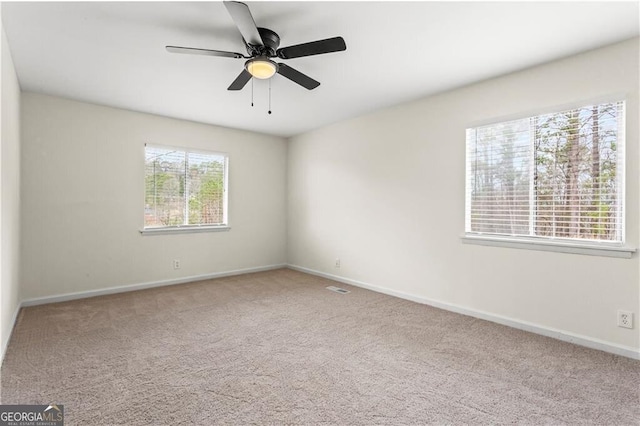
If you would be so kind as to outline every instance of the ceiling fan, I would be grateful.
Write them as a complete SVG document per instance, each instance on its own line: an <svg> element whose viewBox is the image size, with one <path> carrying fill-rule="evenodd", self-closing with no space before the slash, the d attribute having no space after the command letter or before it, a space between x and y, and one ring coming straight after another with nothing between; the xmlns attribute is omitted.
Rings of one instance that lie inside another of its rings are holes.
<svg viewBox="0 0 640 426"><path fill-rule="evenodd" d="M268 79L277 73L309 90L319 87L320 83L297 70L283 63L276 62L270 58L290 59L347 50L343 37L336 37L280 48L280 36L270 29L257 27L248 6L244 3L233 1L225 1L224 3L231 17L241 33L248 55L235 52L173 46L166 46L167 51L174 53L193 54L234 58L241 58L248 59L245 63L243 70L227 89L230 90L241 90L252 77L260 79Z"/></svg>

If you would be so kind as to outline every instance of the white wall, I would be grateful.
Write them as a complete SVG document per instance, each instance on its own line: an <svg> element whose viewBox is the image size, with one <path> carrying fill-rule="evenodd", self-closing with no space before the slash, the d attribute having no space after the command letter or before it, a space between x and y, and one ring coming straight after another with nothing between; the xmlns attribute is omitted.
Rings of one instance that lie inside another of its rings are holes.
<svg viewBox="0 0 640 426"><path fill-rule="evenodd" d="M631 260L463 244L465 197L465 128L483 121L538 112L611 95L620 95L627 100L627 241L638 247L639 229L638 75L638 43L636 39L350 120L291 138L288 156L288 263L410 295L579 335L635 351L640 347L638 328L629 330L616 327L616 309L627 309L639 314L639 261L636 253ZM333 268L337 257L341 258L341 269Z"/></svg>
<svg viewBox="0 0 640 426"><path fill-rule="evenodd" d="M190 277L286 263L285 213L286 139L127 111L30 93L23 93L22 102L22 244L22 297L26 299ZM142 235L144 200L144 143L181 146L229 153L229 215L230 231L168 235ZM181 270L173 270L172 259L181 259Z"/></svg>
<svg viewBox="0 0 640 426"><path fill-rule="evenodd" d="M0 360L1 360L13 327L13 319L19 304L19 264L20 242L19 238L20 218L20 88L5 33L0 23L1 41L1 84L0 95L1 99L0 174L1 189L0 194L0 343Z"/></svg>

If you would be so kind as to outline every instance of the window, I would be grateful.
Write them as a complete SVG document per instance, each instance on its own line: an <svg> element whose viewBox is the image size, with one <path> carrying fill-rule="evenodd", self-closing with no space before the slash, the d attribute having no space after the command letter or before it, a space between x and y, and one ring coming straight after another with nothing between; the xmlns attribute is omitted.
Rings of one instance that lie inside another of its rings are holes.
<svg viewBox="0 0 640 426"><path fill-rule="evenodd" d="M145 145L145 203L144 226L145 230L207 227L208 228L227 226L227 177L228 157L224 154L167 147Z"/></svg>
<svg viewBox="0 0 640 426"><path fill-rule="evenodd" d="M565 111L467 129L466 134L467 151L466 170L466 235L574 242L608 243L620 245L624 242L623 229L624 102L591 105Z"/></svg>

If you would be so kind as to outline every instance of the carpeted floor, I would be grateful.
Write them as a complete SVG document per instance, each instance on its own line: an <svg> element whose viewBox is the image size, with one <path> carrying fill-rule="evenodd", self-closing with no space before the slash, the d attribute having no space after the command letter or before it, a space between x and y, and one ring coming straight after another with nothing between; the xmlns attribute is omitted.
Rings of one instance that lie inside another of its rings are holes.
<svg viewBox="0 0 640 426"><path fill-rule="evenodd" d="M640 362L570 344L293 271L284 269L273 271L27 308L21 311L1 372L1 398L3 404L64 404L67 425L264 424L414 425L419 424L640 424ZM324 289L332 284L352 291L344 296Z"/></svg>

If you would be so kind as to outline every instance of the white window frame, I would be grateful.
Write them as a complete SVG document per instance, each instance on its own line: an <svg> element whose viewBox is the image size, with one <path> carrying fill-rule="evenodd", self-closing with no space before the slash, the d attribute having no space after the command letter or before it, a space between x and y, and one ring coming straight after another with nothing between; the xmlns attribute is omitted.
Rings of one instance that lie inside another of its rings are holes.
<svg viewBox="0 0 640 426"><path fill-rule="evenodd" d="M230 231L231 227L229 223L228 183L229 169L229 157L228 153L184 147L149 143L145 143L143 147L143 157L146 157L146 146L179 151L186 154L193 153L219 156L224 157L223 196L223 223L213 225L205 224L201 225L197 224L187 224L168 226L162 226L148 227L144 226L144 217L145 205L143 196L143 225L139 232L143 235L155 235L185 233L210 232Z"/></svg>
<svg viewBox="0 0 640 426"><path fill-rule="evenodd" d="M626 153L626 105L628 101L625 96L618 95L604 98L593 99L540 110L531 111L526 113L487 120L466 126L465 135L465 227L465 231L461 237L462 242L466 244L556 252L576 254L623 258L631 258L636 248L626 244L626 217L625 212L627 203L626 184L626 175L628 171ZM621 224L622 241L584 241L561 238L538 237L532 236L505 236L494 234L486 234L467 231L470 227L471 190L467 173L467 167L468 149L466 137L467 130L498 123L529 118L539 115L558 113L572 109L581 108L586 105L595 104L620 102L624 103L623 108L624 112L617 128L622 129L625 142L622 147L623 157L623 173L618 176L622 201L622 205L619 213L622 217Z"/></svg>

